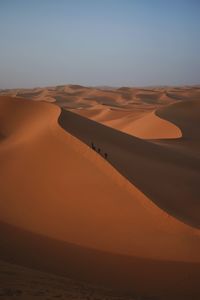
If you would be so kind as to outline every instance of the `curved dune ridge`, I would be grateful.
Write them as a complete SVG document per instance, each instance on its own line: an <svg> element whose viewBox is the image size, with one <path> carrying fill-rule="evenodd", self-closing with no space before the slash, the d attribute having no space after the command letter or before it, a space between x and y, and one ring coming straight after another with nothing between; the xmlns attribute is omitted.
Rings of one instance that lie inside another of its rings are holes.
<svg viewBox="0 0 200 300"><path fill-rule="evenodd" d="M181 130L183 134L183 138L185 139L194 140L200 140L200 126L199 128L200 122L200 102L199 98L194 100L187 101L176 103L174 104L157 110L156 114L162 118L164 118L177 125Z"/></svg>
<svg viewBox="0 0 200 300"><path fill-rule="evenodd" d="M120 274L113 277L106 276L102 271L98 273L99 264L93 266L101 283L117 288L119 281L122 287L140 293L158 295L165 293L190 294L196 294L200 293L198 281L200 274L200 231L179 221L159 208L137 188L131 184L121 175L102 157L78 139L62 129L57 122L60 112L57 106L45 103L29 101L18 98L1 97L0 103L1 113L0 132L3 137L0 144L0 155L1 165L0 176L1 206L0 215L2 236L8 230L9 234L10 248L3 253L9 253L14 261L12 249L17 249L17 235L23 244L24 250L28 246L29 232L37 236L31 238L35 264L39 263L40 257L36 247L42 251L36 242L38 237L43 236L61 243L66 243L59 246L66 251L56 252L51 255L61 255L62 259L56 268L56 273L65 266L65 272L69 275L74 273L73 266L68 267L69 257L67 257L71 245L77 245L79 250L73 251L73 258L82 264L80 252L85 254L85 249L91 249L90 255L98 257L103 265L111 272L117 262L113 263L111 258L120 254L125 272L127 266L127 274L123 279ZM67 111L66 117L73 128L73 119L76 124L76 128L88 133L88 121L93 123L93 127L98 137L99 133L105 138L105 131L109 140L116 136L123 145L125 135L86 119L86 123L77 123L77 118L83 118ZM158 152L153 144L131 137L136 152L132 152L131 157L138 161L144 159L143 152L147 152L146 162ZM88 276L91 270L83 269L83 279L89 277L92 281L92 273ZM55 265L47 259L45 266L49 265L49 270L54 271ZM16 226L17 230L6 229L6 226ZM25 230L27 234L21 234L19 230ZM159 165L163 155L157 159ZM147 273L145 282L143 272ZM2 241L5 250L7 244ZM137 152L143 155L140 159ZM104 141L105 149L108 144ZM25 256L31 255L29 251ZM79 272L78 265L75 270ZM134 273L134 266L137 273ZM138 272L141 267L142 272Z"/></svg>
<svg viewBox="0 0 200 300"><path fill-rule="evenodd" d="M156 111L166 105L181 101L198 100L200 95L200 86L166 87L137 88L125 87L120 88L104 87L86 87L78 85L64 85L62 86L28 89L0 90L0 94L5 95L9 95L27 98L37 101L41 101L54 102L60 106L72 110L81 115L121 131L140 138L149 139L168 139L181 137L181 133L179 128L166 120L160 119Z"/></svg>
<svg viewBox="0 0 200 300"><path fill-rule="evenodd" d="M200 164L199 153L199 140L195 139L189 140L184 138L172 139L158 139L149 141L143 140L137 138L113 129L63 109L59 121L63 128L78 138L91 147L91 143L95 144L96 150L107 153L109 162L124 176L144 193L160 207L182 221L198 228L200 228L199 177ZM171 107L173 111L173 104Z"/></svg>
<svg viewBox="0 0 200 300"><path fill-rule="evenodd" d="M166 120L160 118L153 112L149 112L141 114L138 116L133 113L127 114L127 111L124 117L120 117L120 116L116 119L112 119L112 114L107 115L107 120L99 119L99 115L91 118L96 121L100 121L101 123L121 131L143 139L164 139L178 138L182 136L181 130L176 126L170 122Z"/></svg>

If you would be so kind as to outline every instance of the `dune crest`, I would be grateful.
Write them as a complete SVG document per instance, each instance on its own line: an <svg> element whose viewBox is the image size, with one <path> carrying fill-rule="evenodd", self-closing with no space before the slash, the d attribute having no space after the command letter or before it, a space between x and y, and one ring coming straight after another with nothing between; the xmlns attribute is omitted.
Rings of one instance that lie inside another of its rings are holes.
<svg viewBox="0 0 200 300"><path fill-rule="evenodd" d="M67 131L91 147L91 141L94 142L97 148L102 149L108 153L108 160L115 168L135 186L138 188L157 205L182 221L195 227L200 228L199 182L199 154L194 155L195 151L189 151L188 148L182 147L182 138L174 139L166 139L144 140L138 138L124 133L66 110L62 110L59 120L60 125Z"/></svg>
<svg viewBox="0 0 200 300"><path fill-rule="evenodd" d="M19 98L15 99L3 97L0 101L2 119L1 117L0 131L5 137L0 143L0 158L1 162L0 179L1 200L0 221L37 235L41 235L56 240L99 251L97 256L101 256L101 251L134 258L138 269L141 259L141 266L144 270L149 268L148 260L152 261L150 271L154 269L154 261L157 265L157 272L152 282L142 283L144 290L160 294L162 289L172 285L173 277L166 282L166 275L162 271L163 263L171 262L169 272L173 271L173 263L180 263L176 276L176 280L181 283L176 292L182 294L182 283L188 282L184 273L188 271L193 281L183 289L187 292L194 288L195 293L200 292L196 281L200 274L200 231L177 220L169 215L152 203L150 198L144 195L140 190L130 183L111 166L112 160L112 152L108 151L108 161L102 157L107 149L108 143L102 140L101 146L102 156L91 149L91 142L97 143L94 135L88 136L89 147L60 127L57 122L60 112L57 106L42 102L27 101ZM84 132L90 134L87 125L93 129L98 137L100 133L112 142L111 135L118 137L120 142L127 137L109 128L88 120L81 123L82 117L66 111L66 121L71 122L68 131L72 130L73 123ZM132 137L135 149L140 152L149 151L149 155L153 155L155 147L145 141ZM159 290L157 286L156 279L162 283ZM138 155L132 153L138 161ZM11 236L10 244L14 243ZM196 266L191 270L191 264Z"/></svg>
<svg viewBox="0 0 200 300"><path fill-rule="evenodd" d="M143 116L140 117L132 122L131 123L128 117L126 120L121 119L114 121L110 121L104 122L104 124L112 127L117 129L121 131L132 135L143 139L165 139L180 138L182 135L181 130L176 126L170 122L160 118L154 113L156 112L150 112L152 113L147 113Z"/></svg>
<svg viewBox="0 0 200 300"><path fill-rule="evenodd" d="M200 122L200 101L199 99L195 99L193 100L180 102L163 108L158 109L156 113L159 116L166 119L180 127L181 130L183 134L183 139L196 140L196 141L200 140L200 126L199 128Z"/></svg>

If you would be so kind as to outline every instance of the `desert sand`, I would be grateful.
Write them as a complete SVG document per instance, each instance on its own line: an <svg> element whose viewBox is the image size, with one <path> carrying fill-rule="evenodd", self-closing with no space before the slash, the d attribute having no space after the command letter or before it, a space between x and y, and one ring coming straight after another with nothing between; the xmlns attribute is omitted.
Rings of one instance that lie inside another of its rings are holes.
<svg viewBox="0 0 200 300"><path fill-rule="evenodd" d="M8 268L15 264L69 278L108 289L137 297L150 297L157 299L199 299L200 295L199 279L200 275L200 188L199 184L200 172L200 131L200 87L194 87L158 87L146 89L127 88L113 89L87 88L76 85L42 88L31 90L8 90L0 91L0 156L1 163L0 176L0 220L1 242L0 259L9 263Z"/></svg>

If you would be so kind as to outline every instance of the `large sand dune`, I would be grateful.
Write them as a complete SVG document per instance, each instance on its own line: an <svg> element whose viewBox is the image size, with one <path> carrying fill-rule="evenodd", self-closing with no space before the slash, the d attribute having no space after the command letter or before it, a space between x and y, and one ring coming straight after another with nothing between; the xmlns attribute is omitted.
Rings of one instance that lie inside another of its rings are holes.
<svg viewBox="0 0 200 300"><path fill-rule="evenodd" d="M63 110L59 120L61 126L90 146L92 142L103 154L106 152L108 156L108 160L115 168L149 197L159 206L171 214L183 221L199 228L200 224L200 206L199 197L200 193L199 184L199 177L200 163L199 156L194 154L183 147L177 148L177 146L173 147L173 143L167 143L167 145L160 140L150 141L142 140L107 127L103 125L77 115L71 112Z"/></svg>
<svg viewBox="0 0 200 300"><path fill-rule="evenodd" d="M110 287L146 296L178 296L199 297L200 259L200 231L199 176L200 164L198 151L191 152L184 144L184 140L190 140L195 149L199 145L198 129L192 131L192 125L186 126L193 118L192 110L188 119L184 108L188 103L174 104L150 114L142 108L143 118L151 123L158 122L161 132L156 136L155 123L150 129L141 124L142 131L146 138L170 137L177 138L172 140L143 140L108 127L69 111L63 110L61 114L58 106L46 103L2 96L0 100L0 131L1 135L0 150L1 169L0 174L1 205L0 216L1 246L0 257L6 260ZM77 92L88 93L87 89L79 86L72 86L67 89L67 93ZM195 108L194 117L194 126L198 126L198 112ZM198 108L198 100L193 100L193 107ZM98 152L91 149L92 142ZM57 121L58 117L60 124L65 130L60 127ZM154 106L147 111L155 110ZM126 89L119 92L126 93Z"/></svg>

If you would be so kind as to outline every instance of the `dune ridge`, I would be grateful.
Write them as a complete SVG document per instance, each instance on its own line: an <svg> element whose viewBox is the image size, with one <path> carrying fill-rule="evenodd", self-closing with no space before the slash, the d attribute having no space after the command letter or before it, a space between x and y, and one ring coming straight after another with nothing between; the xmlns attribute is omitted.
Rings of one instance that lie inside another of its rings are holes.
<svg viewBox="0 0 200 300"><path fill-rule="evenodd" d="M66 110L62 110L59 122L63 128L80 139L90 147L92 142L99 148L107 152L109 162L124 176L141 190L160 207L186 223L190 224L199 228L200 222L199 213L200 209L199 198L200 191L198 182L200 166L199 156L195 155L186 149L174 147L172 141L166 145L165 140L152 140L150 141L142 140L107 127L103 125L80 116ZM182 139L174 139L175 143L180 141Z"/></svg>
<svg viewBox="0 0 200 300"><path fill-rule="evenodd" d="M187 102L191 100L198 100L200 96L200 86L164 87L135 88L129 87L114 88L110 87L86 87L78 85L63 85L61 86L29 89L0 90L0 95L6 95L14 97L22 97L37 101L53 102L59 106L75 112L79 114L121 131L141 138L150 139L167 139L181 137L181 131L166 120L158 118L160 116L155 113L157 109L161 109L173 103L180 102Z"/></svg>
<svg viewBox="0 0 200 300"><path fill-rule="evenodd" d="M165 139L180 138L182 135L181 129L168 121L158 117L156 114L156 111L152 111L154 112L147 113L143 116L141 116L135 120L131 121L126 115L125 120L122 118L115 120L101 122L104 124L111 127L140 138L145 139Z"/></svg>
<svg viewBox="0 0 200 300"><path fill-rule="evenodd" d="M26 241L31 232L37 236L42 236L65 243L73 244L82 251L84 247L98 251L98 257L105 267L109 260L105 258L102 252L114 255L131 256L133 269L128 271L127 278L128 283L122 282L123 288L134 290L138 293L142 293L141 284L145 294L161 295L163 290L173 293L172 288L174 277L169 278L174 269L173 263L180 263L176 273L176 280L181 284L176 287L176 294L199 294L198 280L200 269L200 236L199 229L186 225L175 218L177 212L189 224L198 225L198 217L193 210L187 215L188 205L181 209L180 204L176 203L177 207L172 207L173 217L157 207L158 203L144 192L146 179L154 167L157 181L166 166L166 162L162 159L170 161L174 155L174 150L164 146L130 136L82 117L69 111L62 110L60 117L60 110L57 106L46 103L30 101L18 98L14 99L4 96L0 101L2 117L0 127L4 137L0 144L0 158L2 167L0 172L1 194L2 198L0 215L2 232L6 238L7 229L3 224L20 228L16 237L20 237L20 229L27 232L21 239L23 254L27 246ZM157 264L157 270L154 278L150 282L150 271L146 282L141 282L143 274L138 277L134 271L134 265L148 271L148 260L152 260L151 271ZM9 243L3 245L5 250L1 255L5 256L6 251L10 253L6 259L13 257L12 249L17 248L15 235L11 234ZM108 152L108 161L91 149L91 141L103 150ZM197 161L193 159L189 176L193 180L198 174L198 168ZM114 278L107 276L104 283L116 287L119 282ZM93 266L98 274L99 281L104 280L96 260ZM141 183L142 176L136 177L137 171L141 175L139 167L144 169L147 177L143 176L142 188L138 189ZM64 248L62 258L66 260L65 267L70 260L67 256L68 248L67 244ZM175 173L180 171L179 166L186 157L182 155L175 167ZM165 275L162 270L162 266L170 260L171 264ZM113 271L112 258L106 268L109 272ZM50 271L55 271L55 267L48 259ZM165 208L164 200L159 198L160 207ZM134 166L134 173L129 173L132 162ZM75 252L74 260L78 259L80 252ZM88 270L88 275L91 280L93 270ZM57 267L57 272L62 269L60 261ZM40 260L38 254L35 259L40 266ZM122 175L130 181L131 174L133 184L129 183ZM188 271L191 279L189 285L187 276ZM165 178L159 182L164 187ZM71 265L69 273L73 274L73 266ZM60 125L66 130L61 129L57 122L58 116ZM166 176L170 173L174 168L170 167ZM33 249L40 246L32 243ZM156 280L160 281L160 287L157 286ZM121 172L120 175L111 165ZM77 265L75 273L80 269ZM149 187L154 183L150 180ZM5 248L10 242L10 248ZM191 160L190 154L186 155ZM127 156L129 150L131 155ZM145 263L140 264L140 260Z"/></svg>

